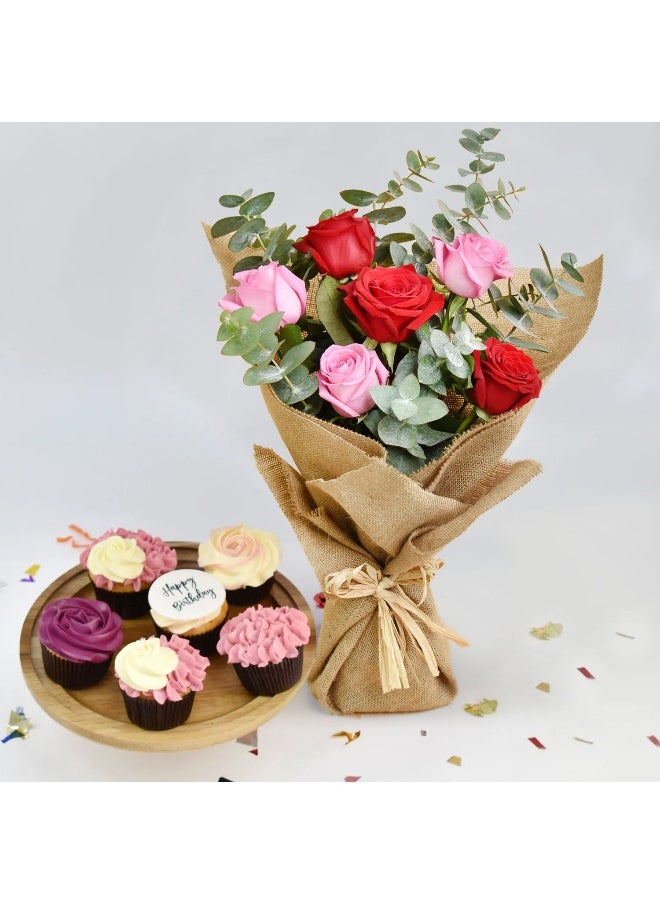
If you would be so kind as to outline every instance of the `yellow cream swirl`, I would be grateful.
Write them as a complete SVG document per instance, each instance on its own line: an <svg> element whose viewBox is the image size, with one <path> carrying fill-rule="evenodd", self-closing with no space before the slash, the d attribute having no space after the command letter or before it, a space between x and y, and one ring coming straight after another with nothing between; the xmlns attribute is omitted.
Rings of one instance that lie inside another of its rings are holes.
<svg viewBox="0 0 660 904"><path fill-rule="evenodd" d="M162 645L158 637L151 637L138 640L128 644L121 649L115 659L115 672L118 678L130 687L140 692L153 691L164 687L168 681L168 675L177 668L179 660L177 653L173 649Z"/></svg>
<svg viewBox="0 0 660 904"><path fill-rule="evenodd" d="M279 541L275 534L269 531L254 529L243 525L212 530L209 540L199 545L198 556L199 567L212 574L229 590L247 587L258 587L274 575L281 558L281 549Z"/></svg>
<svg viewBox="0 0 660 904"><path fill-rule="evenodd" d="M114 582L119 583L137 578L143 572L146 555L135 540L113 535L95 544L90 550L87 562L87 568L92 575L100 575Z"/></svg>

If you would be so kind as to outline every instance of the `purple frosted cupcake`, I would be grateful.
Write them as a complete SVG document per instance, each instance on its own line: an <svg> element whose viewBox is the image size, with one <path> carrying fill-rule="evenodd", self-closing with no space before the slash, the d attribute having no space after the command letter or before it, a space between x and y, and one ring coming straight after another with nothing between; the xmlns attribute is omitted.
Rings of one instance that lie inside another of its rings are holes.
<svg viewBox="0 0 660 904"><path fill-rule="evenodd" d="M259 605L247 609L225 623L221 630L217 650L221 654L226 654L246 690L257 696L273 696L294 686L302 677L303 649L310 639L310 628L304 612L292 607L264 607Z"/></svg>
<svg viewBox="0 0 660 904"><path fill-rule="evenodd" d="M91 686L101 681L107 672L113 655L122 645L124 638L121 628L121 618L103 601L80 598L63 598L49 602L42 611L38 630L45 672L50 679L67 689L79 689Z"/></svg>

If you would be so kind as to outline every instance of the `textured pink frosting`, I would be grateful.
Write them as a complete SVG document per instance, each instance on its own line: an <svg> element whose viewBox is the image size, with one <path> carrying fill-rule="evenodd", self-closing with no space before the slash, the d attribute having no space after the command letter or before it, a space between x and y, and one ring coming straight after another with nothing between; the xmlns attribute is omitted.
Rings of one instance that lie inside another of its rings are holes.
<svg viewBox="0 0 660 904"><path fill-rule="evenodd" d="M309 641L310 630L306 615L294 607L264 607L260 604L256 607L250 607L224 624L221 630L217 648L218 653L228 655L229 663L240 664L247 667L253 665L264 667L270 664L276 664L287 658L296 658L299 654L299 649Z"/></svg>
<svg viewBox="0 0 660 904"><path fill-rule="evenodd" d="M133 538L146 555L142 573L134 579L125 580L124 586L132 586L135 591L139 590L142 584L150 584L163 574L176 569L177 559L176 551L170 547L160 538L151 535L142 530L131 531L121 528L116 530L110 529L95 541L99 542L113 536L117 536L127 539ZM94 575L98 586L112 590L115 585L113 581L102 575ZM87 567L87 561L94 543L84 549L80 556L80 561L83 567Z"/></svg>
<svg viewBox="0 0 660 904"><path fill-rule="evenodd" d="M179 659L178 665L167 677L167 682L164 687L151 691L139 691L132 688L120 679L118 683L121 689L130 697L134 698L140 696L154 699L159 703L164 703L168 700L173 701L180 701L183 695L191 691L202 691L206 670L210 664L210 660L200 654L198 650L178 635L172 635L169 639L162 634L159 639L162 646L166 646L175 651Z"/></svg>

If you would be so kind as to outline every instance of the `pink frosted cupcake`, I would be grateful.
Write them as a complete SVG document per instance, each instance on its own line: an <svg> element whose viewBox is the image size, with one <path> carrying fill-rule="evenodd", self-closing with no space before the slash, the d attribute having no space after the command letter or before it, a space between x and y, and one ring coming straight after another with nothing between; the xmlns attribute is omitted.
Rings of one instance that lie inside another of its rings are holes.
<svg viewBox="0 0 660 904"><path fill-rule="evenodd" d="M198 550L198 566L215 577L225 586L227 601L230 605L247 606L262 602L268 594L281 558L280 542L274 533L241 525L212 530L208 541L201 543Z"/></svg>
<svg viewBox="0 0 660 904"><path fill-rule="evenodd" d="M103 600L124 619L135 619L147 614L149 610L148 593L151 584L160 576L176 568L177 562L176 551L158 537L154 537L142 530L135 532L120 528L107 531L81 553L80 562L88 571L95 590L96 597Z"/></svg>
<svg viewBox="0 0 660 904"><path fill-rule="evenodd" d="M225 623L221 630L217 648L218 653L227 655L244 687L255 696L273 696L294 686L302 677L303 649L310 639L310 628L305 614L294 607L264 607L260 605L247 609Z"/></svg>
<svg viewBox="0 0 660 904"><path fill-rule="evenodd" d="M164 636L143 638L128 644L121 649L115 659L115 672L130 721L139 727L148 730L169 730L186 722L191 713L196 693L202 690L206 671L210 663L208 659L202 655L184 639L174 635L169 638Z"/></svg>

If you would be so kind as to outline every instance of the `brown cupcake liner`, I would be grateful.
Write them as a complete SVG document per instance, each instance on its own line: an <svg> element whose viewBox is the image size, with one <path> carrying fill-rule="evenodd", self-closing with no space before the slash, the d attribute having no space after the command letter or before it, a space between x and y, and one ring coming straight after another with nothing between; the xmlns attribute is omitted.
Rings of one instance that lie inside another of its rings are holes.
<svg viewBox="0 0 660 904"><path fill-rule="evenodd" d="M195 696L195 692L191 691L178 701L166 701L160 705L154 698L148 699L140 696L133 698L121 691L129 720L138 727L147 730L159 731L172 729L185 723L191 714Z"/></svg>
<svg viewBox="0 0 660 904"><path fill-rule="evenodd" d="M81 689L92 686L100 682L107 673L112 659L111 655L105 660L99 663L91 662L77 662L66 659L54 653L41 644L43 666L47 676L54 682L67 689Z"/></svg>
<svg viewBox="0 0 660 904"><path fill-rule="evenodd" d="M96 598L106 602L114 612L120 615L121 619L130 620L136 619L148 614L150 608L148 600L148 588L137 591L117 592L93 585Z"/></svg>
<svg viewBox="0 0 660 904"><path fill-rule="evenodd" d="M217 645L222 624L217 625L209 631L193 635L183 634L176 635L181 637L194 647L204 656L208 658L213 655L217 655ZM156 635L163 635L169 639L173 636L173 632L158 626L152 617Z"/></svg>
<svg viewBox="0 0 660 904"><path fill-rule="evenodd" d="M294 686L301 679L303 662L302 647L298 647L299 653L297 657L283 659L280 663L270 664L266 666L243 666L238 663L234 663L234 668L244 688L256 696L274 696Z"/></svg>
<svg viewBox="0 0 660 904"><path fill-rule="evenodd" d="M226 598L228 604L236 606L249 606L264 602L274 582L274 575L265 582L257 587L253 587L247 586L242 588L232 589L226 589ZM274 605L267 601L266 605Z"/></svg>

